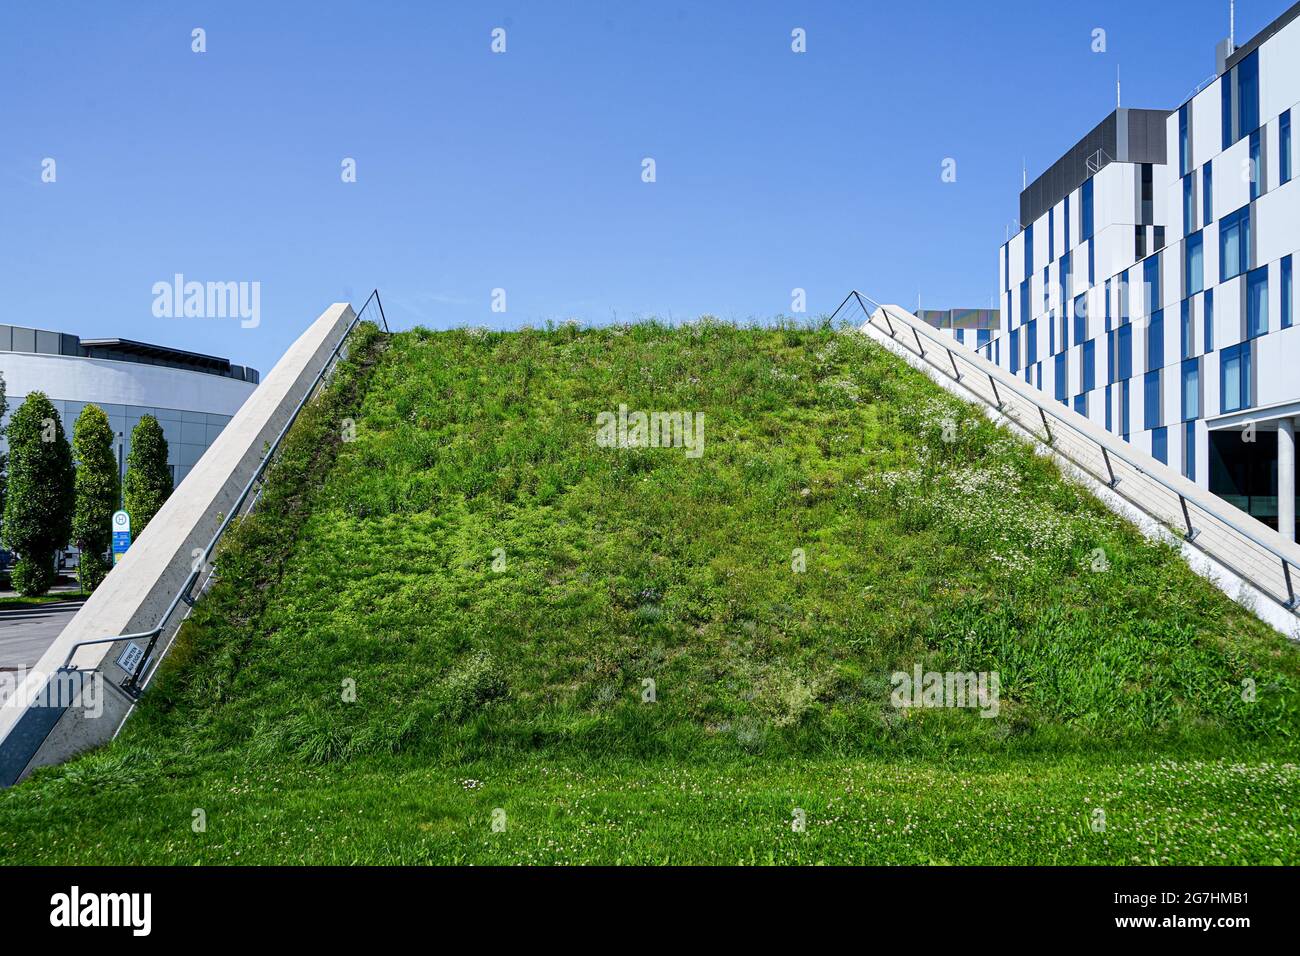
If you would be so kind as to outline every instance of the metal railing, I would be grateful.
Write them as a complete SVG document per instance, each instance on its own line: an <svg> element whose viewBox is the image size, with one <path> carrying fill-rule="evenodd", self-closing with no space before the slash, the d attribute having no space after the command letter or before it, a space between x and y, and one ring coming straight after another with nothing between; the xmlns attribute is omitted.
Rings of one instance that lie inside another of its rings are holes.
<svg viewBox="0 0 1300 956"><path fill-rule="evenodd" d="M375 288L343 333L319 372L262 458L254 472L207 545L201 556L195 559L184 582L154 627L146 631L80 641L73 644L59 670L63 672L79 670L71 662L78 650L86 646L144 639L149 642L133 670L119 688L133 698L138 698L141 691L141 677L167 624L182 602L192 608L197 599L191 592L206 568L216 573L210 560L219 542L252 494L254 488L260 485L283 440L303 410L336 365L352 333L368 314L388 333L389 329L379 295ZM245 513L251 512L256 501L255 497Z"/></svg>
<svg viewBox="0 0 1300 956"><path fill-rule="evenodd" d="M1180 534L1188 542L1294 614L1299 607L1291 569L1300 567L1300 548L1226 502L1169 469L1067 407L1041 397L1041 393L951 338L944 336L896 306L883 306L855 290L849 293L832 316L833 321L851 303L861 310L867 322L902 346L1033 435L1041 424L1044 441L1058 454L1098 480L1149 517Z"/></svg>

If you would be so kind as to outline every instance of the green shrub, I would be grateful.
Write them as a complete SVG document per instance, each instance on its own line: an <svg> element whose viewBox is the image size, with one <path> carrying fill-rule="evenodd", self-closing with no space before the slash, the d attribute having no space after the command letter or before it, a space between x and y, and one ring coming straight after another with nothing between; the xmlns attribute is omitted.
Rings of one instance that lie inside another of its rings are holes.
<svg viewBox="0 0 1300 956"><path fill-rule="evenodd" d="M74 477L71 452L58 414L50 400L41 392L32 392L15 412L8 427L9 451L9 470L3 530L4 545L20 557L12 572L13 587L26 597L45 594L54 583L56 554L68 543L71 533L74 498Z"/></svg>

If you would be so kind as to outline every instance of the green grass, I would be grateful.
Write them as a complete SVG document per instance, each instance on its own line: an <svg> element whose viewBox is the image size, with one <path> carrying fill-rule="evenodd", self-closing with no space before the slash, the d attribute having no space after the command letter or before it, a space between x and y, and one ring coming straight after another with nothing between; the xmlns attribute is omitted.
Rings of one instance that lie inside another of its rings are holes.
<svg viewBox="0 0 1300 956"><path fill-rule="evenodd" d="M43 595L29 597L17 596L8 596L0 597L0 611L11 609L27 609L52 604L84 599L87 595L79 591L73 592L59 592Z"/></svg>
<svg viewBox="0 0 1300 956"><path fill-rule="evenodd" d="M1171 545L1149 543L1031 450L867 340L822 326L743 330L705 320L675 330L652 324L587 331L401 333L382 345L369 329L334 387L296 426L258 515L242 523L219 560L222 581L197 609L157 685L115 744L0 794L0 862L1296 862L1300 661L1297 649L1188 570ZM971 709L897 709L890 704L890 672L924 670L998 672L1001 694L995 718ZM598 448L595 417L618 408L704 413L704 450ZM343 419L356 420L355 441L339 441ZM791 829L794 807L806 811L806 833ZM205 811L208 830L192 832L193 810ZM494 808L505 811L505 832L490 829ZM1096 807L1107 814L1104 833L1090 827Z"/></svg>

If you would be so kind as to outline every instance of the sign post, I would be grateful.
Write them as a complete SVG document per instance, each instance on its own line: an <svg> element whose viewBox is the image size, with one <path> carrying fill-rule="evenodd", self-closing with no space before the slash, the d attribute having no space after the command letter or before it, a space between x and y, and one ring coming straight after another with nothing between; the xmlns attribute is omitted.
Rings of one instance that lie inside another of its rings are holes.
<svg viewBox="0 0 1300 956"><path fill-rule="evenodd" d="M131 540L130 527L130 519L128 513L123 510L117 510L112 517L112 551L114 564L118 563L128 548Z"/></svg>

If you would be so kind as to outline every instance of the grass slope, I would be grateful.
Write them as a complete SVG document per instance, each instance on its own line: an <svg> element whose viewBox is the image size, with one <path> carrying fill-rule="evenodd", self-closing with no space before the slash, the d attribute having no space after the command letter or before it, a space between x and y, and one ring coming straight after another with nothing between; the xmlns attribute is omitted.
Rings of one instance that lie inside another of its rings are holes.
<svg viewBox="0 0 1300 956"><path fill-rule="evenodd" d="M675 330L651 324L586 331L400 333L380 355L372 331L325 400L300 422L259 515L243 524L220 563L222 581L201 604L158 685L116 743L0 794L1 862L1297 862L1298 650L1187 570L1172 547L1148 543L1026 447L866 339L826 328L739 329L704 320ZM889 673L923 669L999 672L999 712L891 707ZM618 409L703 412L705 450L597 447L596 416ZM338 441L343 418L356 418L356 441Z"/></svg>

